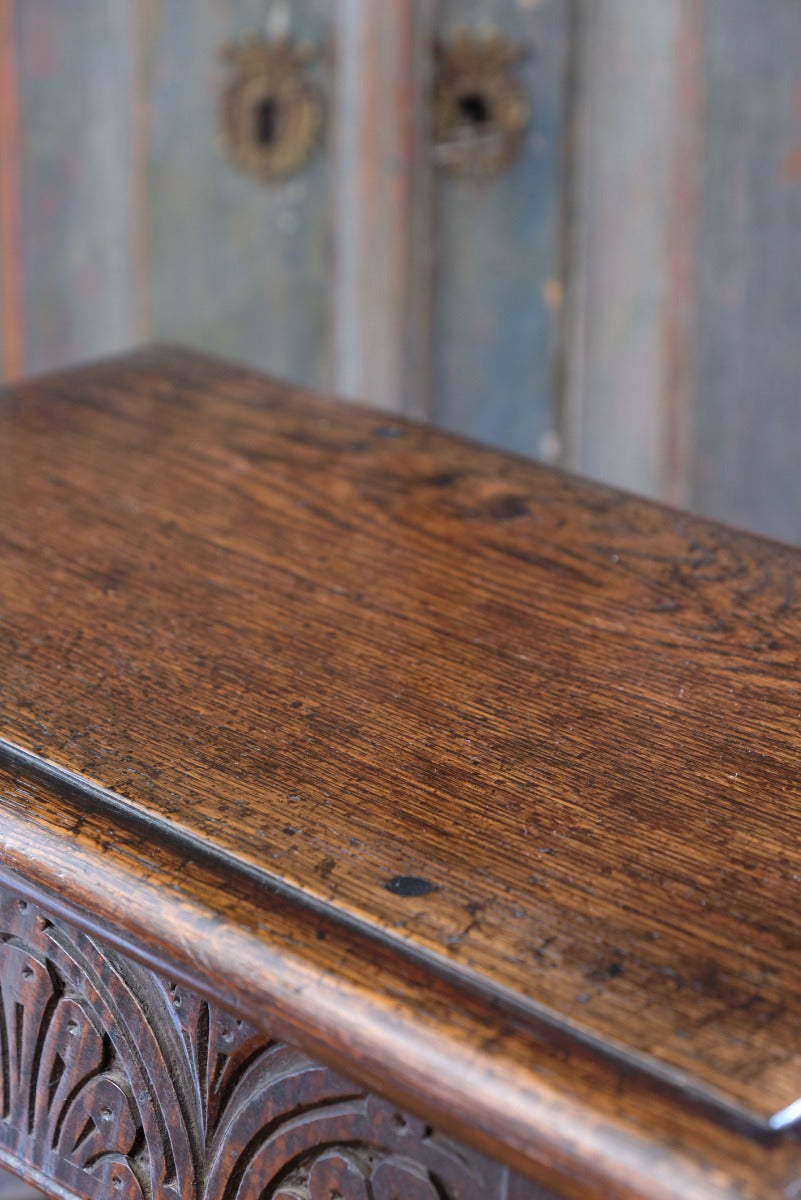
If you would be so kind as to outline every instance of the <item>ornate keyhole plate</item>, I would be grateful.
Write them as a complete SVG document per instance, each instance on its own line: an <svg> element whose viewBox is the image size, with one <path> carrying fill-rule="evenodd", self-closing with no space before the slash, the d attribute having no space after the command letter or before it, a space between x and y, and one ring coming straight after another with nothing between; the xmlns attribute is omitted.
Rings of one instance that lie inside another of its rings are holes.
<svg viewBox="0 0 801 1200"><path fill-rule="evenodd" d="M237 45L226 47L222 54L234 73L221 98L221 117L222 133L228 154L236 166L261 180L272 183L285 179L299 171L309 159L320 137L323 119L322 103L307 79L304 68L311 57L311 50L296 47L289 39L270 41L255 36Z"/></svg>
<svg viewBox="0 0 801 1200"><path fill-rule="evenodd" d="M513 71L523 54L522 48L508 43L498 34L481 37L462 32L449 44L438 47L438 72L435 86L433 118L436 162L463 177L482 178L494 175L512 163L520 153L531 114L527 97Z"/></svg>

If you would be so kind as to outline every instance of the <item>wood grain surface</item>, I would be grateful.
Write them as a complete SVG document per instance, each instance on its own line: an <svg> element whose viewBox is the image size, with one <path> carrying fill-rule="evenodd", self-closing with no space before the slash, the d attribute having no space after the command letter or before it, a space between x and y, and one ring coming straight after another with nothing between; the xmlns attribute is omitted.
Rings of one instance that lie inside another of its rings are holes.
<svg viewBox="0 0 801 1200"><path fill-rule="evenodd" d="M166 349L23 385L0 400L1 861L14 886L41 892L73 918L253 1018L269 1005L282 1036L451 1131L571 1197L792 1198L801 1170L794 1134L773 1132L801 1093L798 891L801 867L797 789L800 554L399 420L321 399L210 360Z"/></svg>

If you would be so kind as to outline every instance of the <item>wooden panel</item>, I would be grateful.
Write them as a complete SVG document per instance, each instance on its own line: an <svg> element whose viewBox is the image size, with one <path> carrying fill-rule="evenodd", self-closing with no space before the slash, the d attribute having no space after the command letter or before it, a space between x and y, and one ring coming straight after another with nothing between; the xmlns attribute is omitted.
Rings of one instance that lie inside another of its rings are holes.
<svg viewBox="0 0 801 1200"><path fill-rule="evenodd" d="M696 455L693 503L702 510L783 538L801 541L801 404L798 397L801 374L801 273L798 247L801 236L801 6L794 0L708 0L704 7L702 204L698 246L698 303Z"/></svg>
<svg viewBox="0 0 801 1200"><path fill-rule="evenodd" d="M425 417L430 407L431 338L431 225L430 96L435 5L431 0L340 0L333 8L337 38L336 127L336 387L342 394L367 400L380 407Z"/></svg>
<svg viewBox="0 0 801 1200"><path fill-rule="evenodd" d="M780 839L795 843L801 812L781 809L798 728L791 683L799 618L791 595L801 556L778 551L418 428L384 427L374 418L181 355L166 366L110 367L71 385L69 412L59 413L46 386L4 411L2 435L13 462L36 467L5 472L4 638L4 736L105 783L144 808L323 902L476 972L595 1036L687 1073L704 1089L765 1119L792 1101L801 1057L795 1026L797 964L781 954L801 932L801 914L781 905ZM758 1041L747 1036L753 980L738 943L759 923L771 930L758 947L784 1003ZM425 903L403 906L392 880L425 879ZM654 924L666 889L684 900L669 929ZM713 956L727 987L704 983L702 964ZM660 974L672 957L683 961L684 986ZM605 936L575 894L589 888ZM736 877L740 900L735 910L726 901L729 880ZM552 961L542 947L550 933L561 947ZM550 969L530 971L539 947ZM711 809L720 840L707 831ZM761 703L742 703L747 687ZM481 921L464 920L477 903Z"/></svg>
<svg viewBox="0 0 801 1200"><path fill-rule="evenodd" d="M293 36L309 40L318 53L310 73L329 104L328 57L331 7L322 0L297 0L290 5L267 5L261 0L220 5L219 0L147 0L143 26L146 88L150 106L147 142L147 211L145 240L148 247L149 319L154 335L216 350L279 375L321 385L329 380L331 280L331 205L328 153L321 148L298 176L271 187L238 171L226 158L219 133L218 98L227 74L219 53L225 45L264 31L272 32L288 26Z"/></svg>
<svg viewBox="0 0 801 1200"><path fill-rule="evenodd" d="M691 505L699 511L790 540L801 540L801 477L794 457L801 430L797 383L801 367L797 327L801 311L801 283L793 248L801 226L801 108L799 77L801 10L792 0L708 0L703 4L663 0L640 6L624 0L582 4L578 98L583 124L574 159L567 462L593 476Z"/></svg>
<svg viewBox="0 0 801 1200"><path fill-rule="evenodd" d="M101 354L134 342L131 184L132 104L134 41L130 0L17 0L14 52L19 85L21 250L23 274L20 299L25 342L24 369L29 372Z"/></svg>
<svg viewBox="0 0 801 1200"><path fill-rule="evenodd" d="M519 74L534 110L523 156L504 175L481 182L462 181L439 171L436 187L435 397L433 414L439 424L521 452L557 457L560 448L554 387L562 292L560 273L559 217L562 151L566 134L564 87L568 33L565 2L556 0L535 4L519 0L441 0L438 34L445 42L463 28L472 33L495 29L527 49Z"/></svg>
<svg viewBox="0 0 801 1200"><path fill-rule="evenodd" d="M801 863L796 773L799 610L793 599L801 554L395 420L311 396L205 359L164 351L21 387L2 397L2 744L0 748L0 850L17 889L45 888L53 906L181 982L195 981L256 1025L269 1008L278 1034L462 1139L538 1176L573 1200L757 1200L790 1195L799 1175L799 1143L779 1131L798 1122L801 917L792 899Z"/></svg>
<svg viewBox="0 0 801 1200"><path fill-rule="evenodd" d="M666 333L671 303L670 270L675 141L680 111L680 40L685 12L680 0L651 0L646 5L628 0L592 0L583 6L577 41L579 134L574 147L571 324L567 463L591 476L651 495L665 495L672 483L668 455L673 413L665 398L669 367Z"/></svg>
<svg viewBox="0 0 801 1200"><path fill-rule="evenodd" d="M21 223L19 175L19 102L14 26L15 13L14 0L0 0L0 379L12 379L21 373L24 353L21 305L21 268L20 245Z"/></svg>

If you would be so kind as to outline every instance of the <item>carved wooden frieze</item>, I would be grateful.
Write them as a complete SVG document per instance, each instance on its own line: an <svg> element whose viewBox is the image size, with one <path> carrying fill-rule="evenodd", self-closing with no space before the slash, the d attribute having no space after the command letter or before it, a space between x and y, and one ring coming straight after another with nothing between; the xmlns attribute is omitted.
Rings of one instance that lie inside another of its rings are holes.
<svg viewBox="0 0 801 1200"><path fill-rule="evenodd" d="M0 1144L5 1157L34 1167L63 1189L96 1200L335 1200L491 1200L506 1193L506 1170L436 1134L421 1121L403 1113L290 1047L130 961L23 899L2 893L0 905ZM526 1185L529 1200L540 1193Z"/></svg>

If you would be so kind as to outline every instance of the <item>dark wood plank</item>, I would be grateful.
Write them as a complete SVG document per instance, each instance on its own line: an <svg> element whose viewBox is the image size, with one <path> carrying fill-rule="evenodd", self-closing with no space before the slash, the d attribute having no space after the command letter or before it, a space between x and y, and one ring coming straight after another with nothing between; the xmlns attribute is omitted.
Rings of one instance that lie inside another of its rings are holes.
<svg viewBox="0 0 801 1200"><path fill-rule="evenodd" d="M347 1055L354 1075L420 1113L445 1112L446 1127L576 1197L781 1197L800 1172L795 1141L770 1135L768 1124L799 1097L799 913L790 899L801 871L796 790L799 554L407 423L325 401L211 361L163 351L18 388L0 403L2 734L5 741L0 838L6 870L61 899L78 921L101 921L111 935L247 1012L269 1001L286 1035L328 1062Z"/></svg>

